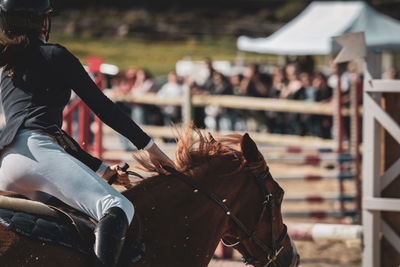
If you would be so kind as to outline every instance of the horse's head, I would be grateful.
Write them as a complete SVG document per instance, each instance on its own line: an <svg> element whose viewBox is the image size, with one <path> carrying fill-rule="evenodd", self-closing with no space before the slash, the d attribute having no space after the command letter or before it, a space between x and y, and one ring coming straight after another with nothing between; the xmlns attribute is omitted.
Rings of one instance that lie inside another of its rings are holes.
<svg viewBox="0 0 400 267"><path fill-rule="evenodd" d="M232 211L231 218L227 230L223 233L222 240L227 246L235 247L243 256L246 263L256 266L288 266L298 266L299 262L299 256L295 246L287 232L287 229L282 220L281 207L284 191L272 177L266 164L254 141L246 133L241 139L240 146L244 161L244 168L235 175L242 176L235 178L246 179L246 183L239 193L238 200L240 203L235 211Z"/></svg>

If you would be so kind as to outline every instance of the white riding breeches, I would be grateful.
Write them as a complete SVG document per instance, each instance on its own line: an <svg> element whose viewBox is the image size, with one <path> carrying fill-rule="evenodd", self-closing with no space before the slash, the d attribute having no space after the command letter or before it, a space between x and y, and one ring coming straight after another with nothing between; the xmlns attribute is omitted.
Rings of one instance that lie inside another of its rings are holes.
<svg viewBox="0 0 400 267"><path fill-rule="evenodd" d="M126 213L129 223L131 222L134 214L134 208L132 203L106 182L87 166L69 154L56 142L54 138L40 131L34 130L21 130L12 144L3 150L0 160L0 190L13 191L25 195L34 200L40 201L48 194L56 197L65 203L99 221L103 215L105 211L112 207L119 207Z"/></svg>

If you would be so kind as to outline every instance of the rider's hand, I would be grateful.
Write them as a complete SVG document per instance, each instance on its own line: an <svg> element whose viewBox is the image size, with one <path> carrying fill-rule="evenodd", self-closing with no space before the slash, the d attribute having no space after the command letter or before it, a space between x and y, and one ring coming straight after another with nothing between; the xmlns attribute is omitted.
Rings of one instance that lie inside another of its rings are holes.
<svg viewBox="0 0 400 267"><path fill-rule="evenodd" d="M128 189L132 187L132 185L129 179L129 177L127 173L122 170L121 171L121 167L117 165L114 165L107 168L103 176L104 179L108 182L114 174L118 173L118 177L116 181L114 183L115 185L119 185L123 186Z"/></svg>
<svg viewBox="0 0 400 267"><path fill-rule="evenodd" d="M156 144L154 144L149 148L147 150L148 154L149 152L150 160L154 165L159 173L163 173L165 174L168 172L161 167L163 166L169 166L173 168L177 168L176 167L174 163L164 152L160 150Z"/></svg>

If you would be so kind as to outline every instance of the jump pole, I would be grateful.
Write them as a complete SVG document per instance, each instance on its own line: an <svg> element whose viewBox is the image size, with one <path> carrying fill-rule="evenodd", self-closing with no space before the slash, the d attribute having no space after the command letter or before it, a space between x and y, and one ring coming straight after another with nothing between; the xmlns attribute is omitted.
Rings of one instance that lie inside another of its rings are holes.
<svg viewBox="0 0 400 267"><path fill-rule="evenodd" d="M313 210L311 211L292 211L282 212L283 217L287 219L292 218L302 218L307 219L305 218L320 219L333 218L340 219L344 217L350 217L354 218L357 214L357 211L346 210L344 211L331 211L317 210Z"/></svg>
<svg viewBox="0 0 400 267"><path fill-rule="evenodd" d="M353 225L331 224L318 224L296 223L288 223L288 232L292 239L296 241L310 241L314 242L323 241L339 241L358 240L362 240L363 229L361 225Z"/></svg>
<svg viewBox="0 0 400 267"><path fill-rule="evenodd" d="M333 162L337 163L341 165L346 162L353 162L354 158L351 154L345 153L341 154L333 153L332 154L310 155L294 154L279 156L264 155L265 160L268 162L285 162L302 164L313 165L319 165L324 162ZM343 169L340 171L343 172Z"/></svg>
<svg viewBox="0 0 400 267"><path fill-rule="evenodd" d="M329 194L327 195L289 195L284 198L284 202L298 202L302 201L308 203L321 203L335 201L346 202L350 202L355 201L356 197L352 195L345 195Z"/></svg>
<svg viewBox="0 0 400 267"><path fill-rule="evenodd" d="M353 180L356 176L356 174L351 172L343 172L341 173L325 175L310 174L300 175L278 175L274 176L275 179L279 181L300 181L313 182L325 180L337 180L335 179L344 180Z"/></svg>

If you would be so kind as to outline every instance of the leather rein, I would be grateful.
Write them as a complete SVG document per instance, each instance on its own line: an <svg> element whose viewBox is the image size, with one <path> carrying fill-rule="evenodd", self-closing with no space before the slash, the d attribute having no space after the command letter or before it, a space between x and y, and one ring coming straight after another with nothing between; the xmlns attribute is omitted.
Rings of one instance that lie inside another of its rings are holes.
<svg viewBox="0 0 400 267"><path fill-rule="evenodd" d="M268 167L265 171L255 176L255 180L262 192L263 196L262 209L259 215L257 223L254 230L250 230L237 216L233 214L227 205L225 204L226 200L222 200L216 195L186 175L168 166L164 166L163 168L174 175L181 180L188 184L193 188L195 193L201 192L213 201L224 210L224 211L230 218L245 234L244 238L239 239L239 241L233 244L226 244L222 238L221 241L226 247L234 247L240 245L247 240L254 242L266 255L266 257L262 259L253 256L246 250L243 260L246 264L254 264L262 263L264 267L271 266L269 265L277 266L278 256L283 249L282 242L287 235L287 228L284 224L284 228L278 239L275 238L274 223L275 219L274 215L275 203L275 199L272 194L268 192L265 182L270 174ZM271 247L266 244L256 236L258 226L260 225L268 207L270 207L269 212L271 216Z"/></svg>

